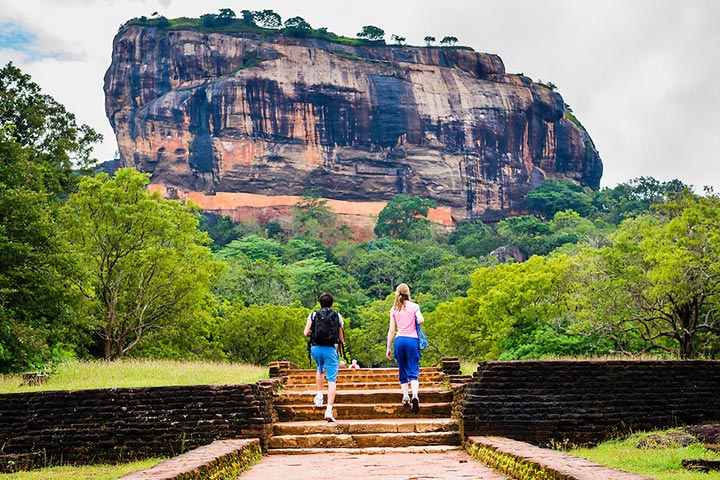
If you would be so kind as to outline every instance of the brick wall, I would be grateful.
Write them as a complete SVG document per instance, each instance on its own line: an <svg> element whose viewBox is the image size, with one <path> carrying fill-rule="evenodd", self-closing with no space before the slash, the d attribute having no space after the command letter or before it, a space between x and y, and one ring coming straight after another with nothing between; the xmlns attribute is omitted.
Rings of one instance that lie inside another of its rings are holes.
<svg viewBox="0 0 720 480"><path fill-rule="evenodd" d="M273 419L272 398L273 382L261 382L250 385L192 386L105 389L74 391L49 391L0 395L0 456L36 452L43 462L92 463L158 456L173 456L219 439L236 438L259 438L264 447L271 432Z"/></svg>
<svg viewBox="0 0 720 480"><path fill-rule="evenodd" d="M720 361L513 361L480 363L472 379L458 395L459 407L455 412L462 420L462 427L464 435L484 435L503 436L542 445L553 442L571 442L575 444L595 443L629 431L648 430L686 424L694 424L720 420Z"/></svg>

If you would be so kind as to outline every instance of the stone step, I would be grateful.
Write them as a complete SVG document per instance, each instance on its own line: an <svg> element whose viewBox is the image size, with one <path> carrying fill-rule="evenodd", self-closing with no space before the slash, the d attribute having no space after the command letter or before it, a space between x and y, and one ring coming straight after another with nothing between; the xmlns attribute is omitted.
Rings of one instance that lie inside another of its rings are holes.
<svg viewBox="0 0 720 480"><path fill-rule="evenodd" d="M336 403L341 404L399 404L402 400L402 394L398 387L394 389L379 389L369 390L365 389L355 390L338 389L335 397ZM286 390L272 396L274 405L284 405L295 404L299 405L306 404L312 405L315 393L315 389L302 391ZM421 402L435 403L446 402L451 402L453 397L453 393L449 391L444 391L438 388L433 389L429 388L420 390L419 395ZM327 401L327 394L325 389L324 401Z"/></svg>
<svg viewBox="0 0 720 480"><path fill-rule="evenodd" d="M301 435L324 434L357 434L380 433L416 433L439 432L453 432L459 430L458 420L448 418L430 419L420 418L410 419L349 420L345 420L334 422L327 422L322 420L274 423L273 428L273 435Z"/></svg>
<svg viewBox="0 0 720 480"><path fill-rule="evenodd" d="M384 377L398 378L398 368L369 368L354 370L346 368L341 368L338 372L338 377L350 377L361 378L365 377L369 378ZM290 377L300 378L304 377L315 378L315 368L307 368L300 370L291 370L287 376ZM435 367L424 367L420 369L420 380L424 377L441 377L444 375L442 371Z"/></svg>
<svg viewBox="0 0 720 480"><path fill-rule="evenodd" d="M311 448L269 449L268 454L287 455L307 455L331 453L338 453L354 455L375 454L392 454L401 453L405 454L410 453L416 454L419 453L444 453L454 451L462 450L461 445L429 445L425 446L393 447L344 448Z"/></svg>
<svg viewBox="0 0 720 480"><path fill-rule="evenodd" d="M334 417L341 420L356 419L382 419L405 418L451 418L451 404L447 402L429 403L423 403L421 397L420 410L417 414L411 412L410 407L404 407L399 404L338 404L334 405ZM323 419L324 407L315 407L314 405L303 404L299 405L274 405L280 422L286 422Z"/></svg>
<svg viewBox="0 0 720 480"><path fill-rule="evenodd" d="M387 383L399 386L399 380L396 372L395 374L386 374L369 376L367 375L345 375L339 374L337 380L338 385L349 384L360 384ZM285 385L289 387L296 385L314 385L316 380L314 372L312 375L308 375L296 376L292 375L287 378ZM419 377L420 384L435 384L439 385L443 383L444 376L441 374L421 374Z"/></svg>
<svg viewBox="0 0 720 480"><path fill-rule="evenodd" d="M274 436L270 438L268 447L272 449L277 448L358 448L381 447L399 447L441 445L461 445L461 440L459 432L435 432L413 433L374 433L352 434L332 434L290 435Z"/></svg>
<svg viewBox="0 0 720 480"><path fill-rule="evenodd" d="M338 383L338 391L343 390L389 390L394 389L400 391L398 380L384 382L348 382ZM310 391L315 392L316 386L313 380L313 383L305 383L289 382L284 385L284 391ZM440 389L445 387L439 382L420 382L421 389L428 388ZM324 388L327 389L327 382L323 382Z"/></svg>

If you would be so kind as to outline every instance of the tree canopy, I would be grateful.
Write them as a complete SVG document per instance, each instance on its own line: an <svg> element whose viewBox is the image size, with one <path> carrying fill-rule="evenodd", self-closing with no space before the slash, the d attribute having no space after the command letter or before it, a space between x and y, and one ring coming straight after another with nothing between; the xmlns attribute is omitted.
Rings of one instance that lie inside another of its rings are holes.
<svg viewBox="0 0 720 480"><path fill-rule="evenodd" d="M388 236L394 239L407 239L413 237L423 237L428 235L430 231L430 222L426 219L430 208L436 208L435 202L431 200L409 195L399 194L393 197L386 205L379 214L375 232L379 237Z"/></svg>
<svg viewBox="0 0 720 480"><path fill-rule="evenodd" d="M82 179L78 192L71 195L68 204L70 215L67 234L82 256L82 266L75 281L78 288L89 301L88 312L96 327L96 332L101 340L105 359L121 358L139 343L148 331L162 328L168 321L192 314L209 292L210 285L220 272L220 265L213 261L207 235L197 229L198 221L191 208L174 201L161 199L159 193L149 193L146 189L150 176L131 169L120 169L112 179L104 173Z"/></svg>
<svg viewBox="0 0 720 480"><path fill-rule="evenodd" d="M384 38L385 32L384 30L378 27L371 25L367 25L362 27L361 31L356 35L361 38L366 38L370 40L380 40Z"/></svg>

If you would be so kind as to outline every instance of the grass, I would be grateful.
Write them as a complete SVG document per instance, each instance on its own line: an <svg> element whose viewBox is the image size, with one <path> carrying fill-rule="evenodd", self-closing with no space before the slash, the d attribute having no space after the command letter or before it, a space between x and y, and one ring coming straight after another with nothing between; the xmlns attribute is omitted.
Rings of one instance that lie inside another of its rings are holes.
<svg viewBox="0 0 720 480"><path fill-rule="evenodd" d="M460 360L460 367L462 375L471 375L477 371L478 366L478 362L476 361L464 360Z"/></svg>
<svg viewBox="0 0 720 480"><path fill-rule="evenodd" d="M6 474L0 474L0 480L78 480L82 479L105 480L115 479L128 473L149 468L165 459L157 458L123 464L113 465L105 465L101 464L86 466L59 466Z"/></svg>
<svg viewBox="0 0 720 480"><path fill-rule="evenodd" d="M686 470L681 463L683 459L693 459L720 460L720 453L706 449L699 443L692 443L686 446L673 441L655 443L655 448L642 448L637 445L644 439L651 438L670 438L672 434L681 434L681 430L662 431L638 433L622 440L615 440L603 443L593 448L583 448L568 450L570 454L585 458L606 466L649 476L656 480L720 480L720 472L698 472Z"/></svg>
<svg viewBox="0 0 720 480"><path fill-rule="evenodd" d="M121 388L216 384L249 384L269 377L268 368L254 365L214 362L156 360L125 360L112 362L98 361L76 361L59 364L51 371L47 382L37 386L22 385L22 375L0 375L0 393L14 393L47 390L74 390L108 388Z"/></svg>

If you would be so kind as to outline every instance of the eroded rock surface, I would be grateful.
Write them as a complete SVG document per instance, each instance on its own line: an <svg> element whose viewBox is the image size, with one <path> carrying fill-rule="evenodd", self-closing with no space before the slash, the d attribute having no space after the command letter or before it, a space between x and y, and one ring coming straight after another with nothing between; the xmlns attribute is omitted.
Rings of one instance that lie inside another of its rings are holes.
<svg viewBox="0 0 720 480"><path fill-rule="evenodd" d="M564 101L559 94L520 75L506 74L499 56L464 49L385 46L350 46L311 39L299 39L276 35L203 33L194 31L165 31L152 27L130 26L120 31L114 41L112 63L105 76L106 111L118 139L122 166L130 166L153 173L153 184L173 197L193 197L206 209L240 218L253 215L262 219L281 216L311 187L319 187L345 223L362 228L394 194L403 193L432 199L438 204L435 221L448 224L467 218L494 219L516 208L527 192L547 176L598 188L602 172L602 164L587 132L564 116Z"/></svg>

